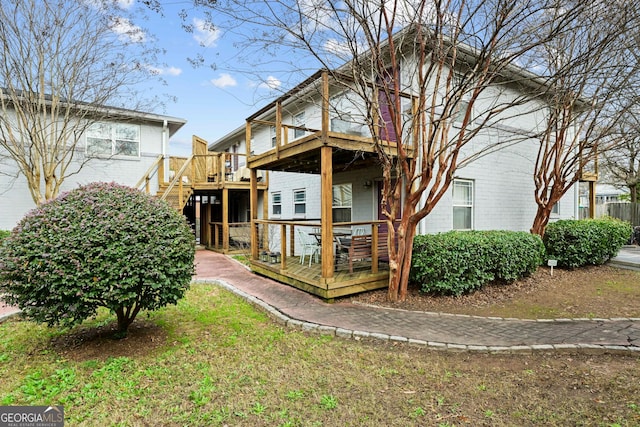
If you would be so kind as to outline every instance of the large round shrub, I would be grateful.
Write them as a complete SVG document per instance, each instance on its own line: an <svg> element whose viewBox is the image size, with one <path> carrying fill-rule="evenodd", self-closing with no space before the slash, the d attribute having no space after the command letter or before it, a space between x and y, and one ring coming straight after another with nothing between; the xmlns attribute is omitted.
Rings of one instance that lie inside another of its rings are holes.
<svg viewBox="0 0 640 427"><path fill-rule="evenodd" d="M627 241L632 231L631 224L612 218L605 218L596 219L574 220L563 220L551 223L547 226L544 237L544 241L548 258L557 260L560 267L574 268L586 265L598 265L602 264L617 254L619 250Z"/></svg>
<svg viewBox="0 0 640 427"><path fill-rule="evenodd" d="M117 314L119 332L123 335L140 310L153 310L178 301L188 289L192 277L195 246L190 228L183 217L167 204L132 188L112 183L94 183L76 189L40 206L27 214L4 241L0 250L0 292L7 303L18 306L27 316L39 322L67 325L77 324L94 315L99 307L105 307Z"/></svg>

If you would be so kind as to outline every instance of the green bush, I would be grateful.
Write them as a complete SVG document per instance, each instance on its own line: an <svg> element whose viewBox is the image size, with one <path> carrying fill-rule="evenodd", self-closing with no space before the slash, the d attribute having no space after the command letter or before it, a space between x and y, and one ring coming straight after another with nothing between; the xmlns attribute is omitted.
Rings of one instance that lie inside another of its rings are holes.
<svg viewBox="0 0 640 427"><path fill-rule="evenodd" d="M568 268L574 268L586 265L599 265L616 255L620 248L627 242L632 231L630 224L613 218L603 218L599 219L579 220L563 220L551 223L547 226L543 240L546 248L548 258L558 260L558 266Z"/></svg>
<svg viewBox="0 0 640 427"><path fill-rule="evenodd" d="M67 326L79 323L95 314L98 307L105 307L117 314L119 335L123 335L140 310L153 310L178 301L188 288L192 277L195 246L191 231L184 218L168 205L136 190L116 184L94 183L76 189L38 207L25 216L0 248L0 293L9 304L16 305L30 318L50 325L61 324Z"/></svg>
<svg viewBox="0 0 640 427"><path fill-rule="evenodd" d="M4 230L0 230L0 243L6 238L10 235L10 231Z"/></svg>
<svg viewBox="0 0 640 427"><path fill-rule="evenodd" d="M467 231L461 232L454 231L433 235L419 235L414 240L411 277L412 282L420 284L422 292L459 295L479 288L486 283L495 280L510 282L529 274L536 270L544 259L544 248L541 240L538 236L523 232L499 231Z"/></svg>

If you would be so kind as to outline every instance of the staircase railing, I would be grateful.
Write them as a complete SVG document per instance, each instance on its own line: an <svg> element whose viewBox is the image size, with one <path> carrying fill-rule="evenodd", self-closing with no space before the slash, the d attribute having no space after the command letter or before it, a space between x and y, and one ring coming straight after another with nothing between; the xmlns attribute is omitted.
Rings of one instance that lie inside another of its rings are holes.
<svg viewBox="0 0 640 427"><path fill-rule="evenodd" d="M141 190L141 186L144 182L145 186L145 192L150 195L150 182L153 176L156 175L158 176L159 183L164 175L164 155L159 155L158 157L151 165L145 173L137 183L135 187L136 189Z"/></svg>
<svg viewBox="0 0 640 427"><path fill-rule="evenodd" d="M174 187L178 184L178 198L180 205L180 209L183 208L186 201L184 197L184 183L182 177L186 175L184 174L194 159L194 155L190 155L187 159L178 172L177 172L160 198L162 200L166 200L166 199ZM192 183L188 185L191 187Z"/></svg>

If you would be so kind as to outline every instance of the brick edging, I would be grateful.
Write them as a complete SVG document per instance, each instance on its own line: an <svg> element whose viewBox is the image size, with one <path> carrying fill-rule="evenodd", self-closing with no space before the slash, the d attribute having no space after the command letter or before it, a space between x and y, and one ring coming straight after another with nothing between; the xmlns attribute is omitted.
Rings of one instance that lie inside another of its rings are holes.
<svg viewBox="0 0 640 427"><path fill-rule="evenodd" d="M640 347L628 346L581 344L545 344L506 346L491 346L456 344L412 339L407 337L347 329L303 321L289 317L274 307L262 300L241 290L221 279L211 278L202 278L191 281L195 283L213 283L241 297L254 306L266 312L270 317L283 326L308 332L334 336L341 338L358 340L369 339L397 343L404 343L436 350L460 352L516 354L530 353L542 351L548 351L575 353L604 354L618 353L627 354L640 354ZM487 319L504 320L517 320L546 323L584 321L613 321L624 320L639 321L640 319L633 318L591 319L523 319L491 317ZM434 313L443 316L457 316L471 318L484 318L479 316L462 315L443 313Z"/></svg>

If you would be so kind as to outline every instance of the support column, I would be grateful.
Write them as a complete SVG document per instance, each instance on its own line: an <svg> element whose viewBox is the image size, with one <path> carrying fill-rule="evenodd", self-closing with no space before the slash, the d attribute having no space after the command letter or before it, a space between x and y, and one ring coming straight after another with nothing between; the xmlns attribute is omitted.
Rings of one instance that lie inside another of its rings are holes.
<svg viewBox="0 0 640 427"><path fill-rule="evenodd" d="M332 162L332 147L324 145L321 149L321 236L322 279L332 278L334 274L333 230L332 205L332 179L333 175Z"/></svg>
<svg viewBox="0 0 640 427"><path fill-rule="evenodd" d="M589 187L589 218L593 219L596 215L596 187L595 189L596 182L594 181L589 181L588 185Z"/></svg>
<svg viewBox="0 0 640 427"><path fill-rule="evenodd" d="M229 192L228 188L223 188L222 193L222 246L225 253L229 251L229 201Z"/></svg>
<svg viewBox="0 0 640 427"><path fill-rule="evenodd" d="M332 191L333 168L332 161L332 147L328 146L329 116L329 83L328 74L325 70L322 74L322 121L321 138L324 145L320 148L321 152L321 235L322 279L332 279L334 275L333 228L332 205L333 198Z"/></svg>
<svg viewBox="0 0 640 427"><path fill-rule="evenodd" d="M254 261L258 259L258 245L259 241L258 236L258 230L256 221L258 218L258 201L257 178L257 173L255 169L251 168L250 171L250 196L251 234L251 257Z"/></svg>

